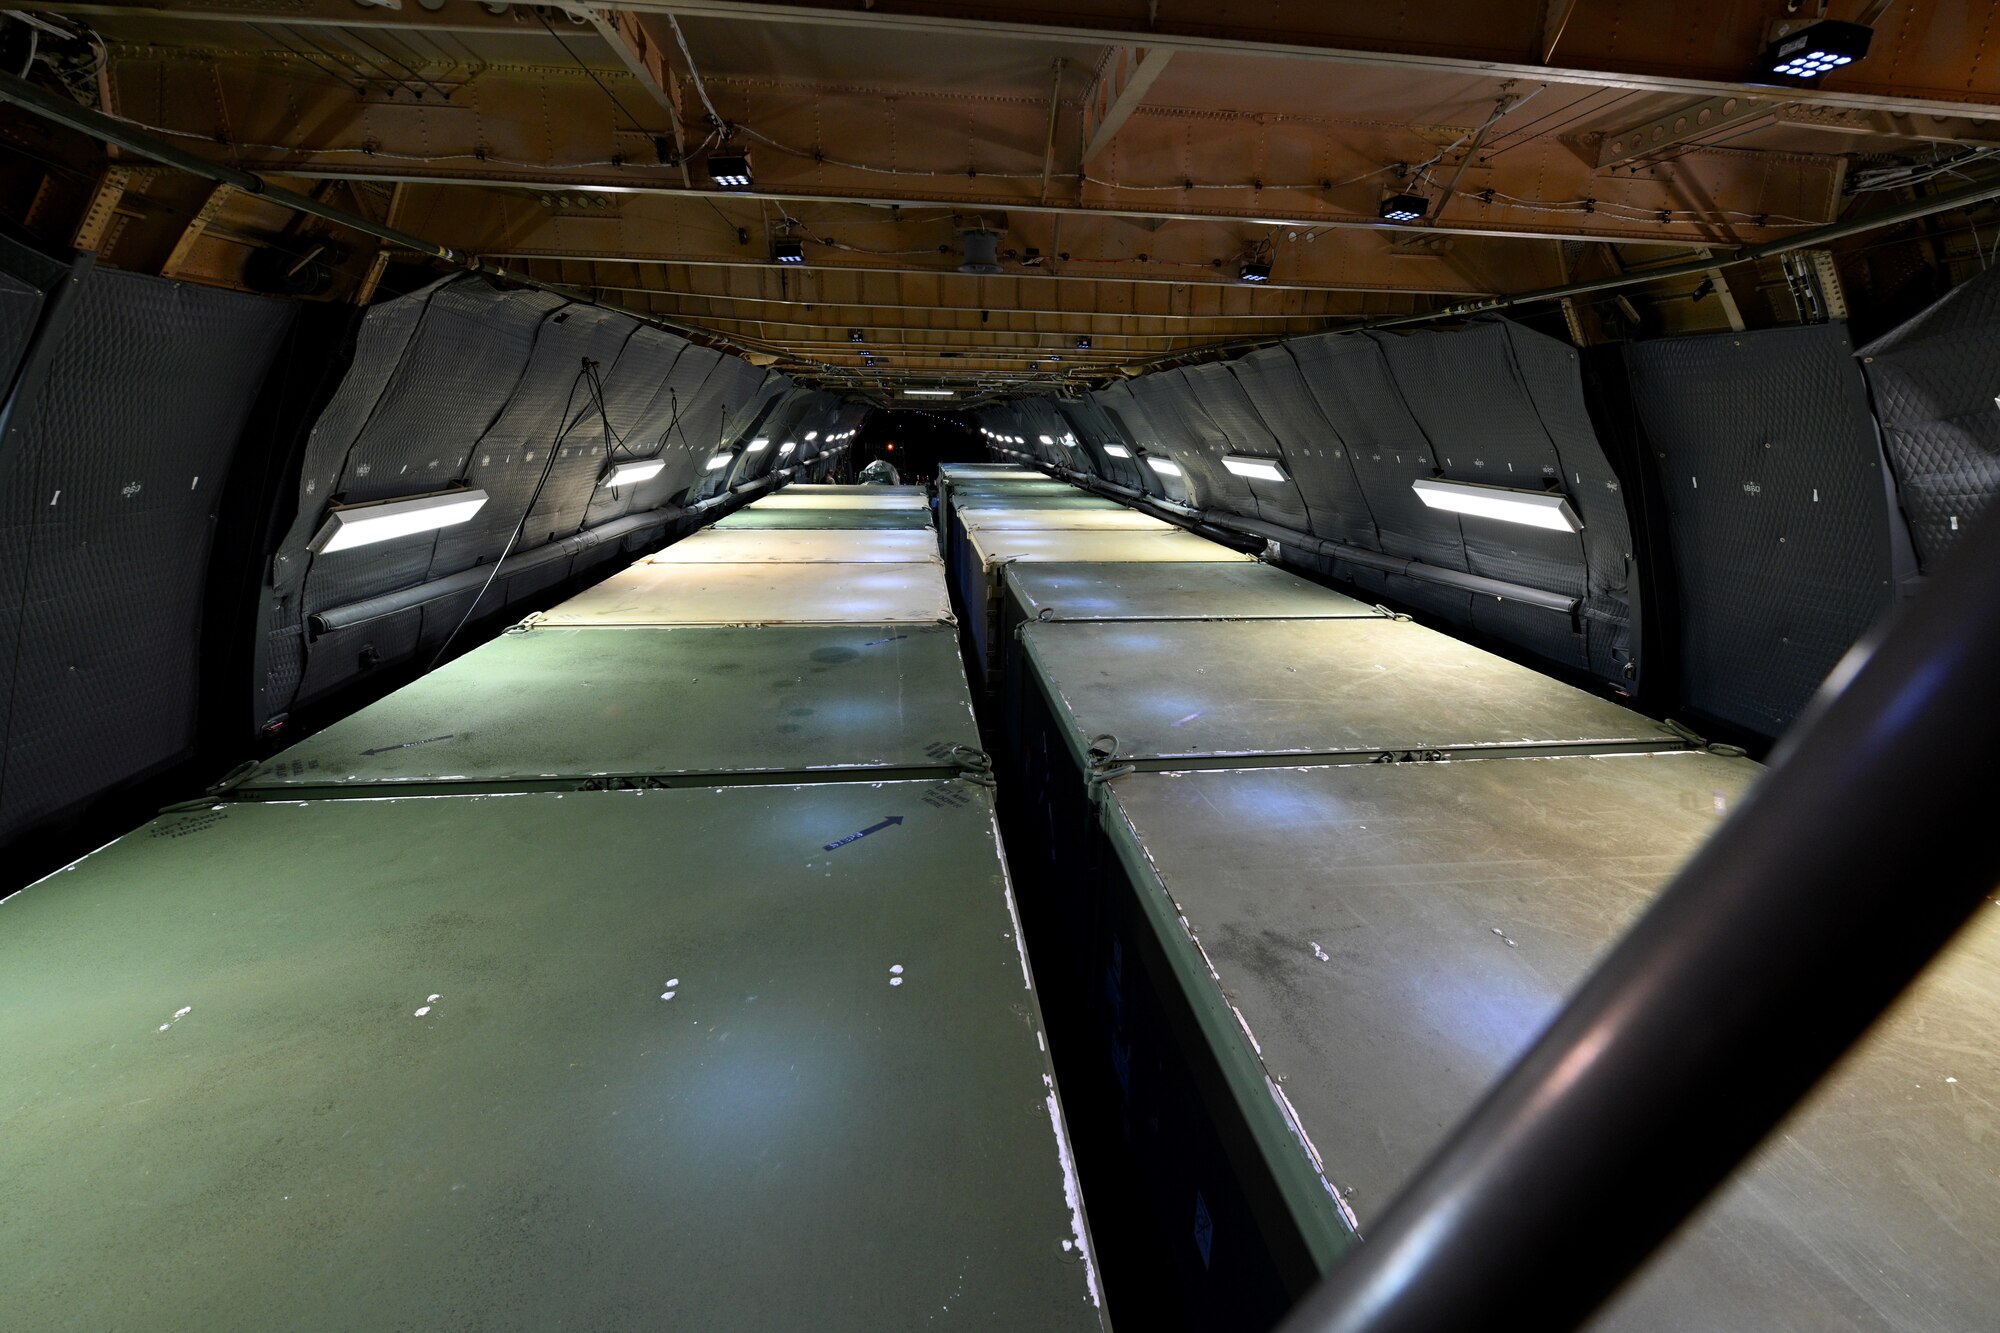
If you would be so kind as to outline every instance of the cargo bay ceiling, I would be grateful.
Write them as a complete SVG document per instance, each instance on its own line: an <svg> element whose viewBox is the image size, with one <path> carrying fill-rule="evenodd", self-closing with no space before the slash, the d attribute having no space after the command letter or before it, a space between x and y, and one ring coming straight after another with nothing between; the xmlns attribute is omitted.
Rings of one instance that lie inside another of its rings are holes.
<svg viewBox="0 0 2000 1333"><path fill-rule="evenodd" d="M1077 0L1062 5L712 1L597 8L421 0L207 0L200 3L39 5L35 39L59 52L74 96L169 143L533 279L581 290L821 387L887 400L904 388L946 386L974 399L1090 383L1280 337L1718 256L1877 211L1980 176L2000 146L2000 4L1519 1L1418 6ZM243 191L100 149L95 173L77 133L8 111L0 131L14 222L127 268L212 284L360 303L428 280L414 255ZM1788 293L1776 265L1739 264L1662 283L1664 330L1739 327ZM1749 83L1764 44L1819 15L1874 26L1869 54L1810 88ZM1419 218L1385 221L1384 199L1407 192L1423 201ZM747 157L747 187L717 181L728 157ZM1570 308L1572 335L1587 341L1596 310Z"/></svg>

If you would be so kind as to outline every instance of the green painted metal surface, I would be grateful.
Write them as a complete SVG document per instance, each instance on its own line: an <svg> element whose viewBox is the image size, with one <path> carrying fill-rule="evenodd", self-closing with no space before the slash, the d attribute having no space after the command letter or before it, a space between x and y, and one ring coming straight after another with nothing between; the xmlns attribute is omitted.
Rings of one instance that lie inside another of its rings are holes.
<svg viewBox="0 0 2000 1333"><path fill-rule="evenodd" d="M954 623L940 566L934 563L781 565L766 563L731 565L634 565L529 621L537 627L569 625L677 625Z"/></svg>
<svg viewBox="0 0 2000 1333"><path fill-rule="evenodd" d="M851 530L931 530L931 518L928 511L908 510L824 509L784 509L763 512L753 506L728 515L712 526L718 531L753 530L840 529Z"/></svg>
<svg viewBox="0 0 2000 1333"><path fill-rule="evenodd" d="M937 470L940 478L953 483L964 481L1028 479L1040 475L1020 464L992 464L942 463Z"/></svg>
<svg viewBox="0 0 2000 1333"><path fill-rule="evenodd" d="M346 789L364 792L383 784L482 784L624 780L769 780L771 775L851 777L882 771L909 776L976 762L979 739L953 627L888 625L732 628L567 628L505 634L301 742L268 762L239 791L285 794Z"/></svg>
<svg viewBox="0 0 2000 1333"><path fill-rule="evenodd" d="M1252 1075L1239 1092L1245 1103L1275 1108L1275 1086L1364 1232L1430 1151L1552 1017L1572 989L1747 791L1759 769L1744 760L1686 753L1128 775L1109 784L1104 823L1181 964L1178 971ZM1993 1238L2000 1233L2000 1155L1981 1090L2000 1086L2000 1051L1990 1039L1994 995L2000 992L2000 916L1977 922L1709 1206L1592 1325L1615 1330L1955 1330L1987 1327L2000 1299ZM1312 1170L1296 1138L1277 1134L1296 1174Z"/></svg>
<svg viewBox="0 0 2000 1333"><path fill-rule="evenodd" d="M928 782L232 805L167 816L0 905L0 1049L6 1129L0 1136L0 1325L13 1329L677 1328L873 1330L956 1323L1003 1330L1099 1327L1072 1174L984 787Z"/></svg>
<svg viewBox="0 0 2000 1333"><path fill-rule="evenodd" d="M849 564L939 561L934 534L927 530L905 531L877 531L830 529L806 529L783 531L733 530L709 530L693 534L648 557L648 564L836 563Z"/></svg>
<svg viewBox="0 0 2000 1333"><path fill-rule="evenodd" d="M1052 529L1108 531L1172 531L1176 528L1163 520L1129 509L995 509L973 508L960 511L960 521L965 531L988 530Z"/></svg>
<svg viewBox="0 0 2000 1333"><path fill-rule="evenodd" d="M1026 530L972 530L965 535L974 557L990 572L1009 562L1189 562L1250 563L1255 558L1182 530L1159 532L1108 532L1056 529Z"/></svg>
<svg viewBox="0 0 2000 1333"><path fill-rule="evenodd" d="M1109 566L1091 563L1025 563L1008 567L1007 592L1022 619L1046 621L1188 619L1350 618L1379 616L1380 612L1362 602L1267 564L1186 564Z"/></svg>
<svg viewBox="0 0 2000 1333"><path fill-rule="evenodd" d="M1445 755L1505 749L1565 752L1683 748L1685 740L1651 719L1447 636L1406 621L1373 617L1353 619L1027 623L1019 630L1025 659L1078 763L1093 743L1113 762L1153 767L1229 763L1295 763L1312 758Z"/></svg>
<svg viewBox="0 0 2000 1333"><path fill-rule="evenodd" d="M870 486L806 492L796 487L787 487L752 502L745 510L769 511L791 509L808 509L928 510L929 502L925 495L902 489Z"/></svg>

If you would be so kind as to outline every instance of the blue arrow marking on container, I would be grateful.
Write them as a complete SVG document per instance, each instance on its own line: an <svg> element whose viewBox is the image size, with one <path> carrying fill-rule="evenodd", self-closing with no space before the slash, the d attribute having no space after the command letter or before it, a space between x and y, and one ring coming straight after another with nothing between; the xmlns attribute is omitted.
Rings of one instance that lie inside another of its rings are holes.
<svg viewBox="0 0 2000 1333"><path fill-rule="evenodd" d="M904 822L904 816L891 816L878 823L824 845L824 850L831 851L893 826Z"/></svg>
<svg viewBox="0 0 2000 1333"><path fill-rule="evenodd" d="M366 749L360 752L364 756L372 756L407 748L415 747L452 739L455 733L442 735L393 745Z"/></svg>

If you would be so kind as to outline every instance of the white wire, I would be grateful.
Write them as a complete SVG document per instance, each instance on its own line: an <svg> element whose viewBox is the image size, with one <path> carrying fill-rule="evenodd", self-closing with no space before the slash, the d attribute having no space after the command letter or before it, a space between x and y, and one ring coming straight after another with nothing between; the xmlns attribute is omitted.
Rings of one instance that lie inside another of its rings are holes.
<svg viewBox="0 0 2000 1333"><path fill-rule="evenodd" d="M727 124L716 109L708 94L677 18L669 12L666 16L675 36L698 94L714 125L718 128Z"/></svg>

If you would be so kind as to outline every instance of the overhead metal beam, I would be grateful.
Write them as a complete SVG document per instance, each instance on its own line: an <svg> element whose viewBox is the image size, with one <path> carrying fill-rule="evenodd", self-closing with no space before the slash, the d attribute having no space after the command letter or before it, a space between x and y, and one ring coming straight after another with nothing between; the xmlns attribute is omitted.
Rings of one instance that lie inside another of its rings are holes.
<svg viewBox="0 0 2000 1333"><path fill-rule="evenodd" d="M1112 42L1189 52L1280 57L1492 79L1546 80L1552 76L1572 85L1701 97L1769 91L1742 78L1764 41L1762 10L1722 0L1686 0L1651 22L1639 22L1621 6L1577 6L1562 30L1559 63L1544 63L1545 0L1496 0L1477 6L1459 5L1417 35L1404 28L1401 11L1382 6L1326 4L1319 0L1236 7L1218 24L1214 5L1197 0L1073 0L1065 4L968 3L964 0L900 0L856 6L843 0L627 0L626 8L709 18L896 29L946 36L978 35L1071 42ZM1910 84L1885 82L1864 66L1844 73L1829 87L1797 90L1798 100L1827 105L2000 118L2000 86L1965 91L1963 63L1954 53L1973 49L1986 18L1969 4L1953 14L1937 13L1941 25L1906 63L1922 73L1897 72Z"/></svg>
<svg viewBox="0 0 2000 1333"><path fill-rule="evenodd" d="M477 78L478 98L355 102L353 91L302 67L150 45L118 49L111 67L127 116L234 164L286 175L435 183L474 182L548 190L577 187L696 193L715 199L846 202L1030 215L1117 217L1143 224L1192 219L1243 223L1271 218L1313 232L1395 230L1377 216L1379 173L1396 162L1421 160L1437 146L1420 128L1343 119L1230 115L1203 131L1240 145L1233 174L1194 180L1144 164L1183 161L1187 129L1183 118L1143 110L1129 118L1119 140L1118 160L1136 164L1114 176L1057 174L1042 198L1043 101L708 77L709 95L759 156L754 191L721 190L660 162L650 135L632 133L596 78L561 67L490 69ZM1562 236L1619 243L1736 244L1835 216L1839 201L1837 159L1763 154L1684 157L1658 170L1606 179L1558 138L1529 136L1478 166L1464 189L1480 201L1448 225L1426 224L1422 232L1481 239ZM828 126L867 126L854 142L895 142L894 164L825 138ZM1332 162L1291 180L1260 179L1252 161Z"/></svg>
<svg viewBox="0 0 2000 1333"><path fill-rule="evenodd" d="M1739 126L1773 115L1783 103L1779 97L1730 94L1701 100L1622 130L1604 134L1597 157L1599 168L1610 168L1643 158L1652 157L1730 127Z"/></svg>
<svg viewBox="0 0 2000 1333"><path fill-rule="evenodd" d="M687 161L687 140L671 58L672 44L659 41L642 17L625 11L602 12L574 5L563 5L567 11L584 17L650 98L668 114L675 158L682 187L692 184Z"/></svg>
<svg viewBox="0 0 2000 1333"><path fill-rule="evenodd" d="M1120 46L1111 49L1084 101L1083 116L1084 145L1078 159L1084 168L1103 153L1144 99L1175 53L1172 49Z"/></svg>

